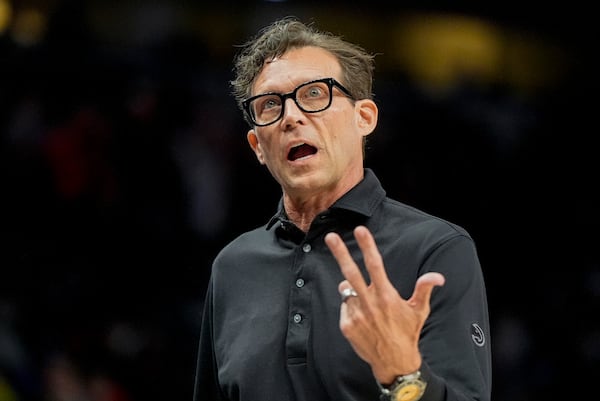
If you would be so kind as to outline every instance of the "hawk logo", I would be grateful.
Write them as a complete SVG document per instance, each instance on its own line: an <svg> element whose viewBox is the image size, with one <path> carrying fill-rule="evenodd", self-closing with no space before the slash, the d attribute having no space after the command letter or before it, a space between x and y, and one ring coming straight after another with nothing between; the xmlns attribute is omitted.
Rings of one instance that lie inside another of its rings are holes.
<svg viewBox="0 0 600 401"><path fill-rule="evenodd" d="M485 338L484 333L482 329L477 323L473 323L471 326L471 335L472 339L475 344L476 345L480 347L484 346L485 342Z"/></svg>

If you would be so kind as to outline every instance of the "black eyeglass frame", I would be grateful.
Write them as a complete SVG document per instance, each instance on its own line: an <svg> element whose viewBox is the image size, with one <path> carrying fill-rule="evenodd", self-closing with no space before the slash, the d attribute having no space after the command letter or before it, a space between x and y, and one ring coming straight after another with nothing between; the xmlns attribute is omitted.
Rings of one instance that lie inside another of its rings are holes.
<svg viewBox="0 0 600 401"><path fill-rule="evenodd" d="M327 109L331 106L333 98L333 88L334 86L340 89L342 93L351 99L355 100L350 91L335 79L330 77L309 81L299 85L293 91L284 94L273 92L263 93L249 98L243 101L242 105L245 112L250 121L256 126L261 127L273 124L281 119L285 111L285 103L288 98L292 98L300 110L306 113L315 113L323 111ZM329 89L329 100L326 106L317 110L306 110L300 105L296 97L297 91L305 86L321 82L326 83ZM250 109L251 101L264 96L278 96L281 100L281 110L279 116L271 122L264 124L257 123Z"/></svg>

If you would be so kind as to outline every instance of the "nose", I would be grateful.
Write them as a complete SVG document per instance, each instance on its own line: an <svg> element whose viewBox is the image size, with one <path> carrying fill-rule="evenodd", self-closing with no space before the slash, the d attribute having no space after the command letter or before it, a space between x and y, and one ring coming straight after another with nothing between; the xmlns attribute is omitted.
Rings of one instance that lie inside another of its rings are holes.
<svg viewBox="0 0 600 401"><path fill-rule="evenodd" d="M300 109L292 97L285 100L284 107L282 118L282 122L286 125L292 124L301 123L301 122L305 116L304 112Z"/></svg>

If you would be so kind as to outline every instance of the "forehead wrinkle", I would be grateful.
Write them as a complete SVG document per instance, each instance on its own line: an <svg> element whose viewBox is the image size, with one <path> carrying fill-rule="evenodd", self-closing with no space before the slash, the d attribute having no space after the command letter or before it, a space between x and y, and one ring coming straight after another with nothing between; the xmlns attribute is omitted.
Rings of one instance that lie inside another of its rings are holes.
<svg viewBox="0 0 600 401"><path fill-rule="evenodd" d="M309 47L296 48L290 49L283 54L265 60L263 68L256 77L253 87L255 94L260 93L277 92L293 90L297 86L315 79L325 78L330 76L336 79L340 71L340 67L336 58L329 52L321 48L308 46Z"/></svg>

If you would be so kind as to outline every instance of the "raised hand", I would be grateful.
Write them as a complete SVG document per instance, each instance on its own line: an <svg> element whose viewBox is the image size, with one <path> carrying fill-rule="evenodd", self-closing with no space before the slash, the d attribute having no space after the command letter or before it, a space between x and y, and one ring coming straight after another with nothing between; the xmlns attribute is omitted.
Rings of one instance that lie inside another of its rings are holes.
<svg viewBox="0 0 600 401"><path fill-rule="evenodd" d="M345 280L340 283L338 289L341 294L354 288L355 294L349 294L341 306L340 321L340 329L358 355L370 365L377 380L381 383L391 383L397 375L412 373L420 368L421 357L418 347L420 332L430 312L430 299L433 288L444 284L445 278L439 273L429 272L418 278L412 295L408 300L403 299L388 278L382 258L372 235L366 227L358 225L353 232L361 250L370 279L370 284L366 283L356 263L352 258L345 244L336 233L328 233L325 237L325 241L339 265Z"/></svg>

